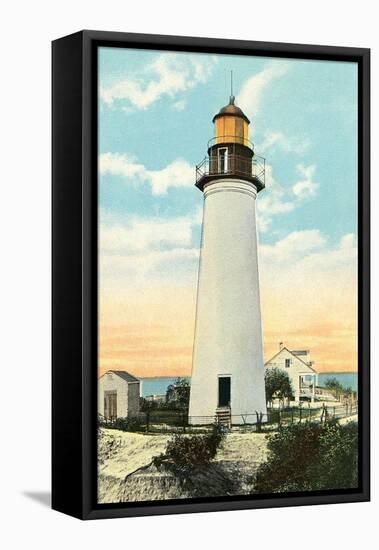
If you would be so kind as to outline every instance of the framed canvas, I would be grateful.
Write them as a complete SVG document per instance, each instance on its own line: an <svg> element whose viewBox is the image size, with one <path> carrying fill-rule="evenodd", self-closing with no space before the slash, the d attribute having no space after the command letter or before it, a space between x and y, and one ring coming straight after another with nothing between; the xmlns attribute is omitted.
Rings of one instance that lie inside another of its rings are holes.
<svg viewBox="0 0 379 550"><path fill-rule="evenodd" d="M368 49L86 31L53 41L53 303L52 496L54 509L83 519L363 501L369 500L370 389L369 384L369 53Z"/></svg>

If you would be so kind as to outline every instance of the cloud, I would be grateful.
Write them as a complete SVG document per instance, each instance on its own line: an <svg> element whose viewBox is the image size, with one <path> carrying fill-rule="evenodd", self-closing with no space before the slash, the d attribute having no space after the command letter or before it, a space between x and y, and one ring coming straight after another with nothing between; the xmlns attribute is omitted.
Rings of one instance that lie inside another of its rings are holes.
<svg viewBox="0 0 379 550"><path fill-rule="evenodd" d="M104 288L112 281L128 279L128 283L137 283L143 279L149 274L153 279L165 280L169 277L195 276L196 272L195 264L199 256L199 248L193 244L193 228L201 223L201 212L196 210L192 215L165 219L159 218L135 217L123 223L119 222L112 222L106 211L101 211L99 236L100 248L100 269Z"/></svg>
<svg viewBox="0 0 379 550"><path fill-rule="evenodd" d="M166 250L147 250L131 255L119 255L103 256L103 261L101 265L101 277L107 278L109 287L118 280L124 281L126 285L137 285L144 283L148 286L152 283L157 281L166 282L169 280L176 282L184 280L193 274L193 268L198 260L199 256L199 250L194 247L190 248L174 248Z"/></svg>
<svg viewBox="0 0 379 550"><path fill-rule="evenodd" d="M266 131L263 138L263 141L257 145L257 150L263 155L272 150L279 149L288 153L294 153L300 155L304 154L309 148L311 143L308 137L296 138L291 138L279 131Z"/></svg>
<svg viewBox="0 0 379 550"><path fill-rule="evenodd" d="M100 84L100 97L107 106L119 106L123 109L132 107L138 109L146 109L164 96L174 99L177 94L190 90L199 84L207 81L211 74L216 61L216 57L188 55L168 53L159 54L143 71L131 77L122 79L108 85Z"/></svg>
<svg viewBox="0 0 379 550"><path fill-rule="evenodd" d="M195 170L188 162L182 159L177 159L161 170L151 171L147 171L147 179L150 180L152 188L152 193L155 195L165 194L170 187L193 187L195 178L194 176Z"/></svg>
<svg viewBox="0 0 379 550"><path fill-rule="evenodd" d="M318 369L331 370L351 370L357 367L357 248L356 237L353 233L344 234L336 244L331 244L330 239L318 229L293 232L271 245L261 244L259 251L259 261L265 346L267 359L277 351L279 341L284 341L291 349L310 348Z"/></svg>
<svg viewBox="0 0 379 550"><path fill-rule="evenodd" d="M271 62L260 72L250 77L243 85L237 99L237 103L244 111L252 116L256 114L262 99L264 92L269 85L275 80L286 74L289 68L289 64L281 60Z"/></svg>
<svg viewBox="0 0 379 550"><path fill-rule="evenodd" d="M292 232L282 239L273 244L261 244L259 250L262 269L268 286L279 283L284 287L288 285L293 289L300 291L301 286L311 287L321 295L324 285L328 286L329 291L340 292L342 287L347 280L356 280L357 252L356 236L352 233L345 234L335 247L329 245L329 239L318 229L313 229ZM335 280L331 286L331 278ZM339 284L339 290L334 286ZM292 292L287 289L287 294Z"/></svg>
<svg viewBox="0 0 379 550"><path fill-rule="evenodd" d="M102 224L100 227L100 240L102 251L107 254L119 253L133 253L158 246L190 246L192 237L192 226L194 223L192 216L169 219L151 218L135 217L130 221L123 224Z"/></svg>
<svg viewBox="0 0 379 550"><path fill-rule="evenodd" d="M294 184L292 188L293 194L299 199L306 199L313 196L316 192L319 184L313 181L313 177L316 169L315 165L306 166L303 164L298 164L296 168L297 170L303 178L299 181Z"/></svg>
<svg viewBox="0 0 379 550"><path fill-rule="evenodd" d="M99 155L99 170L100 174L118 176L134 180L134 183L150 183L153 195L162 195L166 194L169 188L186 187L190 187L194 185L195 177L195 169L185 159L177 159L161 170L148 170L143 164L139 163L131 156L127 154L123 154L107 152Z"/></svg>
<svg viewBox="0 0 379 550"><path fill-rule="evenodd" d="M285 187L276 181L273 175L272 165L266 164L265 173L265 181L268 192L259 197L257 201L257 207L258 215L257 220L260 231L264 232L268 230L272 222L273 216L280 214L285 214L291 212L295 209L301 207L305 201L313 197L316 193L318 187L318 183L314 182L313 179L316 169L315 165L306 166L303 164L298 164L296 168L302 179L298 181L289 188Z"/></svg>
<svg viewBox="0 0 379 550"><path fill-rule="evenodd" d="M296 206L295 202L287 199L288 194L284 188L274 179L272 166L266 163L265 174L265 178L266 186L269 191L261 197L259 195L257 202L257 209L258 213L257 220L259 229L263 232L267 231L272 221L273 215L287 213L292 211Z"/></svg>
<svg viewBox="0 0 379 550"><path fill-rule="evenodd" d="M146 168L141 164L137 163L130 155L124 154L106 152L100 155L99 158L99 170L100 174L106 174L122 176L126 178L130 178L145 179Z"/></svg>
<svg viewBox="0 0 379 550"><path fill-rule="evenodd" d="M289 234L286 237L272 245L265 245L261 244L260 249L261 256L265 259L275 263L292 262L297 259L301 258L322 248L326 244L326 239L317 228L313 230L296 231Z"/></svg>
<svg viewBox="0 0 379 550"><path fill-rule="evenodd" d="M183 111L186 107L187 103L186 100L182 99L174 103L173 104L172 106L173 110L178 111Z"/></svg>

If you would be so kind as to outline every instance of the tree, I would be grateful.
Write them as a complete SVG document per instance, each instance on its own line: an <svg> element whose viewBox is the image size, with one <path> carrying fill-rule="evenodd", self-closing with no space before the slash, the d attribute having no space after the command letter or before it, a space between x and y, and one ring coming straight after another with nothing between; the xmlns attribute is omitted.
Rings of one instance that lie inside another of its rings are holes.
<svg viewBox="0 0 379 550"><path fill-rule="evenodd" d="M169 385L166 392L166 402L173 406L183 409L187 410L189 406L190 389L190 385L188 379L179 377L175 379L174 383Z"/></svg>
<svg viewBox="0 0 379 550"><path fill-rule="evenodd" d="M337 400L341 397L339 396L344 392L344 388L340 382L335 377L331 377L327 379L325 383L325 387L331 390Z"/></svg>
<svg viewBox="0 0 379 550"><path fill-rule="evenodd" d="M274 398L279 398L283 402L285 398L289 400L294 399L294 393L290 379L288 373L278 368L270 368L266 369L265 376L265 383L266 399L267 403L272 403Z"/></svg>

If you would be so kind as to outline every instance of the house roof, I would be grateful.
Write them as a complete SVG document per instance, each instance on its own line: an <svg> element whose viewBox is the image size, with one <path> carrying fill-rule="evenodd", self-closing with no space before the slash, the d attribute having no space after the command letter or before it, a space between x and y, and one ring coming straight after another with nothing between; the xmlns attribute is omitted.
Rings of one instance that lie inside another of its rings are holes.
<svg viewBox="0 0 379 550"><path fill-rule="evenodd" d="M309 354L309 350L291 350L291 353L297 356L307 356Z"/></svg>
<svg viewBox="0 0 379 550"><path fill-rule="evenodd" d="M117 375L127 382L130 383L136 382L140 382L140 380L129 373L125 371L111 370L110 370L105 373L105 374L112 373Z"/></svg>
<svg viewBox="0 0 379 550"><path fill-rule="evenodd" d="M318 372L307 363L301 359L302 358L297 355L296 355L290 350L286 347L284 347L278 352L270 359L265 363L265 366L269 363L285 350L289 353L299 361L304 364L307 368L316 373Z"/></svg>

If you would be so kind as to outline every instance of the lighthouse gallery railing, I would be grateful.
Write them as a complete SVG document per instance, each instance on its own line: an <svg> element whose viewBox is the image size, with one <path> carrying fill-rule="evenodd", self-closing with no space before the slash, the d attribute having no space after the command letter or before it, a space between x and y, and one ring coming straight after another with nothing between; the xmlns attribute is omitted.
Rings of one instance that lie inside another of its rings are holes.
<svg viewBox="0 0 379 550"><path fill-rule="evenodd" d="M220 157L215 155L207 156L196 167L196 184L204 177L213 176L232 175L252 178L257 180L263 188L265 185L265 159L256 155L251 159L247 159L241 156L233 154L228 154L226 159L220 161Z"/></svg>

